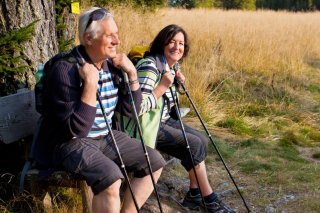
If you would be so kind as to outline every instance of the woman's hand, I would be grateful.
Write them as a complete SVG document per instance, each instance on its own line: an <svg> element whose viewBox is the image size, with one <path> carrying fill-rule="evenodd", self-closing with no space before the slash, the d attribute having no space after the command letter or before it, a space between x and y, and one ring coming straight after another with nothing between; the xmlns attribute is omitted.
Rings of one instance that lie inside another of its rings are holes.
<svg viewBox="0 0 320 213"><path fill-rule="evenodd" d="M176 74L175 79L176 79L182 83L184 83L185 79L185 77L180 70L180 69L176 71Z"/></svg>
<svg viewBox="0 0 320 213"><path fill-rule="evenodd" d="M174 77L171 72L165 72L167 73L163 74L160 82L159 85L161 85L165 87L166 87L166 89L170 87L172 84L174 80Z"/></svg>
<svg viewBox="0 0 320 213"><path fill-rule="evenodd" d="M167 73L163 74L160 82L157 87L156 86L153 92L158 100L159 100L166 91L172 84L174 81L174 77L171 72L165 72Z"/></svg>

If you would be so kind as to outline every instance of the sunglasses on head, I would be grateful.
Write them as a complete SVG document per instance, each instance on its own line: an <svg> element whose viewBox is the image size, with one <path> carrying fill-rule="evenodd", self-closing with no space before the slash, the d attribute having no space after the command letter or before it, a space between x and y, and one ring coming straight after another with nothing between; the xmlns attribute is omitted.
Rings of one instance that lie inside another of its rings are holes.
<svg viewBox="0 0 320 213"><path fill-rule="evenodd" d="M97 21L102 19L102 17L103 19L105 15L109 13L109 11L103 8L99 8L101 9L94 10L94 11L90 13L89 18L89 19L85 28L85 32L89 26L90 26L93 21Z"/></svg>

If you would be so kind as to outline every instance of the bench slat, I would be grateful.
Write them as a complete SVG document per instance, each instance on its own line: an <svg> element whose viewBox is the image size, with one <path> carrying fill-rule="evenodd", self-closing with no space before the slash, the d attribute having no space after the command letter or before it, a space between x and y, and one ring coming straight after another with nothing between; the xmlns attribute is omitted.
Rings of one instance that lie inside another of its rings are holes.
<svg viewBox="0 0 320 213"><path fill-rule="evenodd" d="M32 135L35 129L37 121L40 115L35 111L34 91L26 89L21 89L18 93L0 98L0 141L4 142L5 144L9 144L30 135Z"/></svg>

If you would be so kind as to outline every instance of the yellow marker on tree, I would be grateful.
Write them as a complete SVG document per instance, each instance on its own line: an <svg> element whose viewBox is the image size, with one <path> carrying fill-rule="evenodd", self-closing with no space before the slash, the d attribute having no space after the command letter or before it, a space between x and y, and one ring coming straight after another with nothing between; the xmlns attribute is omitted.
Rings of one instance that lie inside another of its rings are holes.
<svg viewBox="0 0 320 213"><path fill-rule="evenodd" d="M76 2L72 2L71 5L71 12L75 14L80 14L80 5L79 1L74 1Z"/></svg>

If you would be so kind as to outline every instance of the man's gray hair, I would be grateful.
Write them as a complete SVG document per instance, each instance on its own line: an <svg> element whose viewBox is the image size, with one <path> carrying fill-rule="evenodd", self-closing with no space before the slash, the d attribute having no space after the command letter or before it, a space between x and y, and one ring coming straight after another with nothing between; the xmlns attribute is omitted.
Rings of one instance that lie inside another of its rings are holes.
<svg viewBox="0 0 320 213"><path fill-rule="evenodd" d="M97 33L100 29L100 22L105 19L108 18L113 18L113 16L110 12L106 12L106 13L102 19L98 20L94 20L89 24L91 25L87 26L90 18L90 15L93 11L101 9L102 8L96 7L92 7L91 9L82 13L79 18L78 31L79 34L78 35L80 42L80 44L85 45L83 38L84 33L87 33L91 36L89 37L95 38L97 35Z"/></svg>

